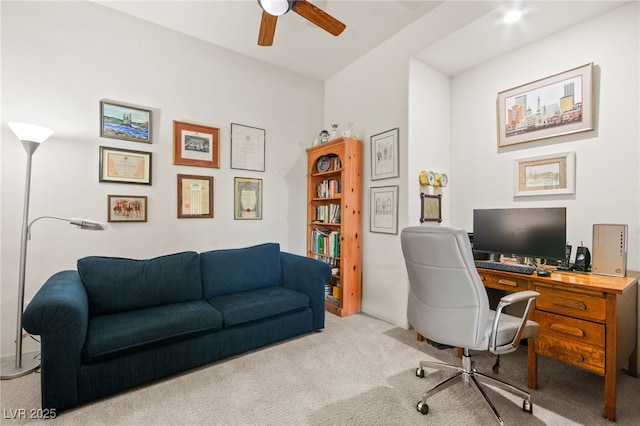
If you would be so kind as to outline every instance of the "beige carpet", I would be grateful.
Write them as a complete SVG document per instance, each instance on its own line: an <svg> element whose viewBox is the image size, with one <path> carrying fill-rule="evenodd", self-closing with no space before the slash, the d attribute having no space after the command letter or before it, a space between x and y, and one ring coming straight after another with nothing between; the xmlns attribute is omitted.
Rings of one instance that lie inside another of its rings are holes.
<svg viewBox="0 0 640 426"><path fill-rule="evenodd" d="M420 359L434 359L455 363L455 350L438 351L425 343L415 341L415 333L361 314L342 319L327 313L326 330L223 361L182 375L133 390L61 413L55 420L11 419L16 409L25 409L28 417L31 409L39 408L39 374L1 382L2 424L91 425L413 425L488 425L497 424L482 400L471 388L456 384L429 401L431 412L425 417L414 408L423 391L445 377L443 373L433 372L423 379L417 378L414 373ZM614 425L602 418L603 398L603 377L542 357L539 361L539 390L532 391L533 415L521 411L521 400L501 392L489 390L491 398L508 425ZM640 379L623 374L619 375L617 425L640 425ZM526 346L514 353L501 358L500 378L526 389ZM495 358L474 352L477 370L490 372Z"/></svg>

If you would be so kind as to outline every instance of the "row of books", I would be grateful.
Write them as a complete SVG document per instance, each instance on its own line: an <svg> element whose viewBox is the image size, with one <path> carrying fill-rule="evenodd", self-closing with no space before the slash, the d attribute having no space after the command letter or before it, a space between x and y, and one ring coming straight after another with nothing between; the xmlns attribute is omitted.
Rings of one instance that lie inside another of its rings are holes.
<svg viewBox="0 0 640 426"><path fill-rule="evenodd" d="M316 206L316 215L315 222L332 223L340 223L340 212L341 206L338 204L328 204L326 205L322 205Z"/></svg>
<svg viewBox="0 0 640 426"><path fill-rule="evenodd" d="M312 232L312 241L311 248L314 253L321 255L330 256L336 258L340 256L340 231L333 231L321 228L315 228Z"/></svg>
<svg viewBox="0 0 640 426"><path fill-rule="evenodd" d="M325 180L317 184L316 189L316 196L319 198L329 198L334 197L342 192L341 189L341 179L332 179L330 180Z"/></svg>

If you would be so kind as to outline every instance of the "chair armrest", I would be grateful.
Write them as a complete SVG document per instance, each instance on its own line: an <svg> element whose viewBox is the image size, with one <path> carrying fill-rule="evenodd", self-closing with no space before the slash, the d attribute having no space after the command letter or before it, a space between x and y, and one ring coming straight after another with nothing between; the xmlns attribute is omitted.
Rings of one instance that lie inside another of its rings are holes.
<svg viewBox="0 0 640 426"><path fill-rule="evenodd" d="M518 347L527 323L529 314L534 301L540 294L534 291L527 290L508 294L502 297L497 307L496 312L492 326L491 335L490 346L489 350L493 353L499 355L515 351ZM521 318L516 332L513 339L509 344L504 345L497 347L498 328L504 308L510 305L525 302L527 303Z"/></svg>
<svg viewBox="0 0 640 426"><path fill-rule="evenodd" d="M324 328L324 315L325 285L331 276L331 268L323 262L302 256L280 251L281 268L282 272L282 284L286 287L309 295L311 308L313 312L313 325L315 331Z"/></svg>

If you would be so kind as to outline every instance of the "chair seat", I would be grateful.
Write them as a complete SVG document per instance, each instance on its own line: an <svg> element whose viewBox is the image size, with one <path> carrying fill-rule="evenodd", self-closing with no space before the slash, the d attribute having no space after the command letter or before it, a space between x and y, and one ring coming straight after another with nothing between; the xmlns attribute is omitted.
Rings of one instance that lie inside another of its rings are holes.
<svg viewBox="0 0 640 426"><path fill-rule="evenodd" d="M496 346L500 347L508 344L512 342L520 324L521 318L502 313L500 317L500 321L497 332ZM521 339L535 338L539 335L540 327L538 323L528 320L526 323ZM488 350L491 333L492 325L496 312L490 309L488 320L485 327L485 338L482 342L487 344L482 348L475 348L477 349Z"/></svg>

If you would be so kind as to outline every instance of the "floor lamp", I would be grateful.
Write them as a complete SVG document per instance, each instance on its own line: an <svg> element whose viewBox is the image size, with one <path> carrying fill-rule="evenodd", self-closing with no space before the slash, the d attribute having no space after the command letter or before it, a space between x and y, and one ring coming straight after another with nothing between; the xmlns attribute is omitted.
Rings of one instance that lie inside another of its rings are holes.
<svg viewBox="0 0 640 426"><path fill-rule="evenodd" d="M65 219L49 216L39 217L29 224L29 202L32 158L33 154L42 143L54 133L48 128L26 123L10 122L9 126L16 136L22 143L27 155L27 161L21 242L18 290L17 322L16 329L16 348L15 363L1 364L1 379L10 379L22 376L30 373L39 367L41 361L34 359L22 360L22 315L24 307L24 300L25 278L27 247L31 225L37 220L44 218L51 218L66 221L83 229L101 230L106 228L106 224L82 219Z"/></svg>

